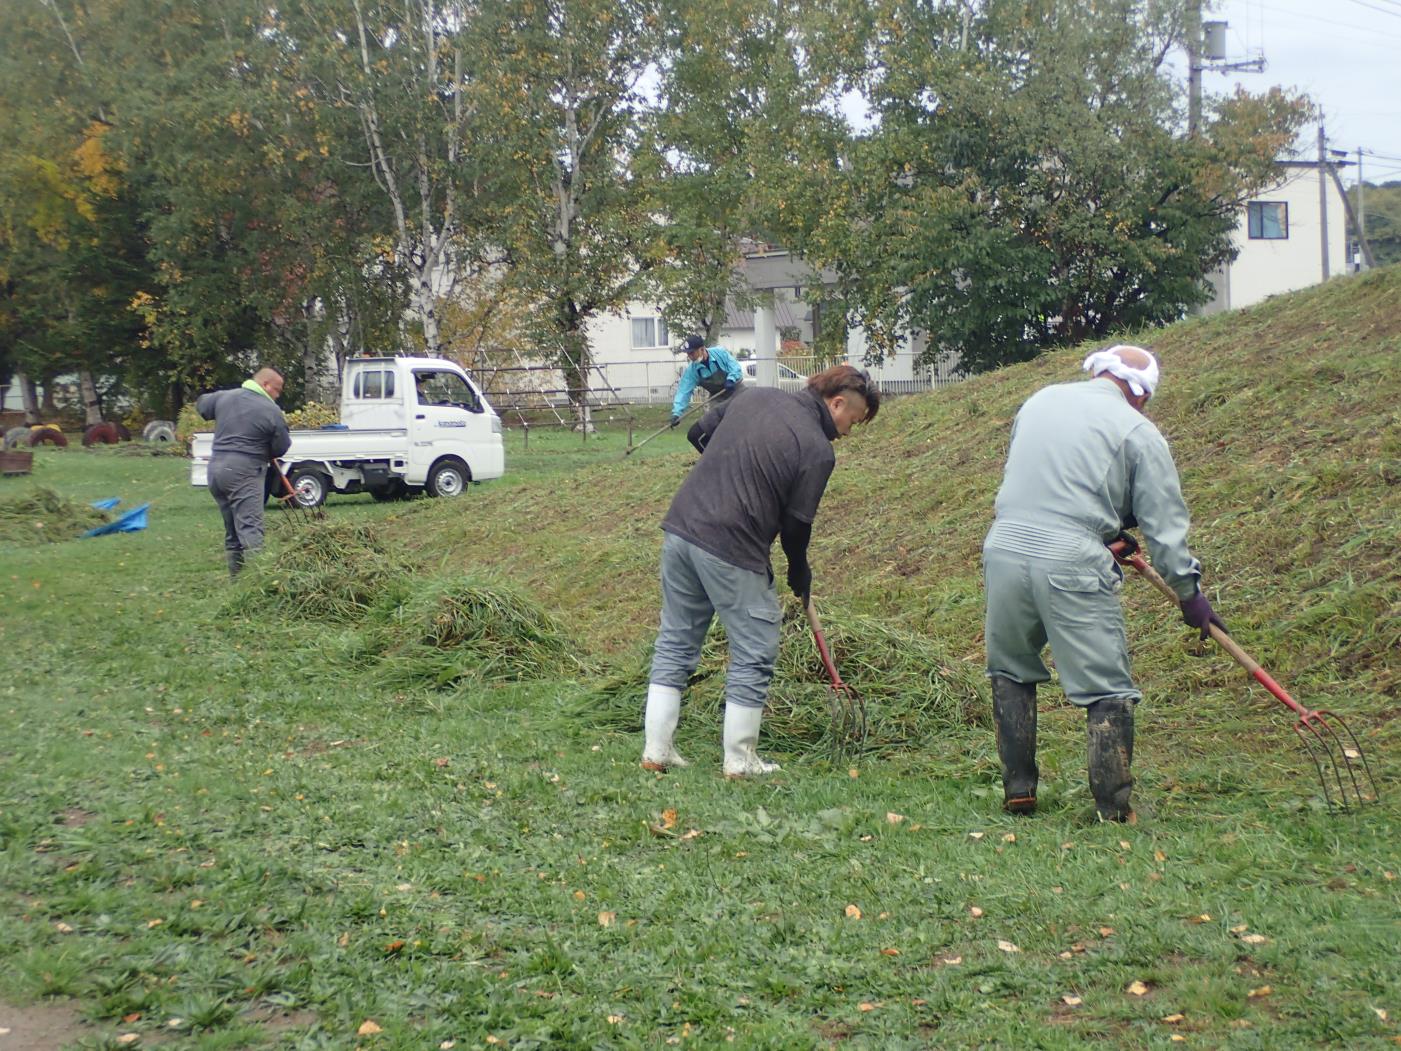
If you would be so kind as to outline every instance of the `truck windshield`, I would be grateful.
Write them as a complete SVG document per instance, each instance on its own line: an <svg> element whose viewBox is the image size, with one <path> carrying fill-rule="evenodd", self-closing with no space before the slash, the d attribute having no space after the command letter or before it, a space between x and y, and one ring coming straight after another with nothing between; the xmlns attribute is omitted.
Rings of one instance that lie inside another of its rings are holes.
<svg viewBox="0 0 1401 1051"><path fill-rule="evenodd" d="M418 403L424 405L437 405L461 407L473 412L482 412L482 407L477 393L457 373L442 371L416 371L414 375Z"/></svg>

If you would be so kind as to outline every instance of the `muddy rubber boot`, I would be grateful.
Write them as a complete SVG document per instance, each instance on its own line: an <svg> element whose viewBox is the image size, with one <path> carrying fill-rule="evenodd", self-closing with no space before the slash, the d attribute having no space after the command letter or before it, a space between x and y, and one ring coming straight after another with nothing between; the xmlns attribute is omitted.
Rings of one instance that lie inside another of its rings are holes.
<svg viewBox="0 0 1401 1051"><path fill-rule="evenodd" d="M644 732L645 742L641 765L645 770L663 772L670 768L684 768L690 764L674 750L673 740L679 717L681 690L674 687L649 683L644 720Z"/></svg>
<svg viewBox="0 0 1401 1051"><path fill-rule="evenodd" d="M1035 811L1038 774L1035 758L1037 725L1036 684L1021 684L1004 677L992 676L991 681L997 746L1001 762L1004 791L1004 808L1008 813L1029 814Z"/></svg>
<svg viewBox="0 0 1401 1051"><path fill-rule="evenodd" d="M1087 706L1088 769L1091 790L1100 819L1108 821L1135 822L1135 817L1130 804L1130 797L1133 781L1130 771L1132 758L1134 730L1134 702L1126 698L1108 698Z"/></svg>

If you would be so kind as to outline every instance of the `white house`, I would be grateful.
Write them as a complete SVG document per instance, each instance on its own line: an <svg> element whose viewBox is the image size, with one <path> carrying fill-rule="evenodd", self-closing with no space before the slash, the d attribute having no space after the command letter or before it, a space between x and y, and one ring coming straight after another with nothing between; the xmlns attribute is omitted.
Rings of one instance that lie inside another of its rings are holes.
<svg viewBox="0 0 1401 1051"><path fill-rule="evenodd" d="M1210 314L1252 305L1272 295L1300 289L1349 272L1347 222L1344 201L1329 171L1316 161L1280 161L1281 177L1279 184L1243 205L1232 243L1239 250L1236 259L1209 276L1216 295L1200 312Z"/></svg>

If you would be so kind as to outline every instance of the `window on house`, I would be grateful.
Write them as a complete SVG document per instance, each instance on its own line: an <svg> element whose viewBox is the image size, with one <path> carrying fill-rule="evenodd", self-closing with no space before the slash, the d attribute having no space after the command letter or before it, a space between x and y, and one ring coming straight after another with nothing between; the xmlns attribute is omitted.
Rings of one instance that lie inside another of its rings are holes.
<svg viewBox="0 0 1401 1051"><path fill-rule="evenodd" d="M1257 201L1247 203L1248 235L1249 239L1288 239L1288 207L1286 202L1267 202Z"/></svg>
<svg viewBox="0 0 1401 1051"><path fill-rule="evenodd" d="M668 344L668 336L666 322L660 318L652 317L636 317L631 319L631 334L632 348L637 349L663 347Z"/></svg>
<svg viewBox="0 0 1401 1051"><path fill-rule="evenodd" d="M395 374L391 371L364 371L357 374L354 383L354 397L365 399L376 399L394 397L394 382Z"/></svg>

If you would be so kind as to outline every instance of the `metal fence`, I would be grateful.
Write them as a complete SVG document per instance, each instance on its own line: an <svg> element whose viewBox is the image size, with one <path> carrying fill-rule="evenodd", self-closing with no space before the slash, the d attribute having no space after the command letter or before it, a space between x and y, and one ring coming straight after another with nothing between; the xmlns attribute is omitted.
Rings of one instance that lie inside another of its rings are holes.
<svg viewBox="0 0 1401 1051"><path fill-rule="evenodd" d="M569 383L563 370L552 366L479 361L473 365L474 375L500 413L556 413L564 423L563 412L577 402L596 408L616 406L669 404L675 396L680 375L687 362L684 358L670 357L656 360L600 363L590 366L573 386ZM897 361L891 365L872 367L872 379L883 395L900 395L924 392L954 384L965 376L945 362L930 368ZM778 387L795 390L802 389L807 377L845 359L815 355L780 357ZM752 367L751 358L741 363Z"/></svg>

